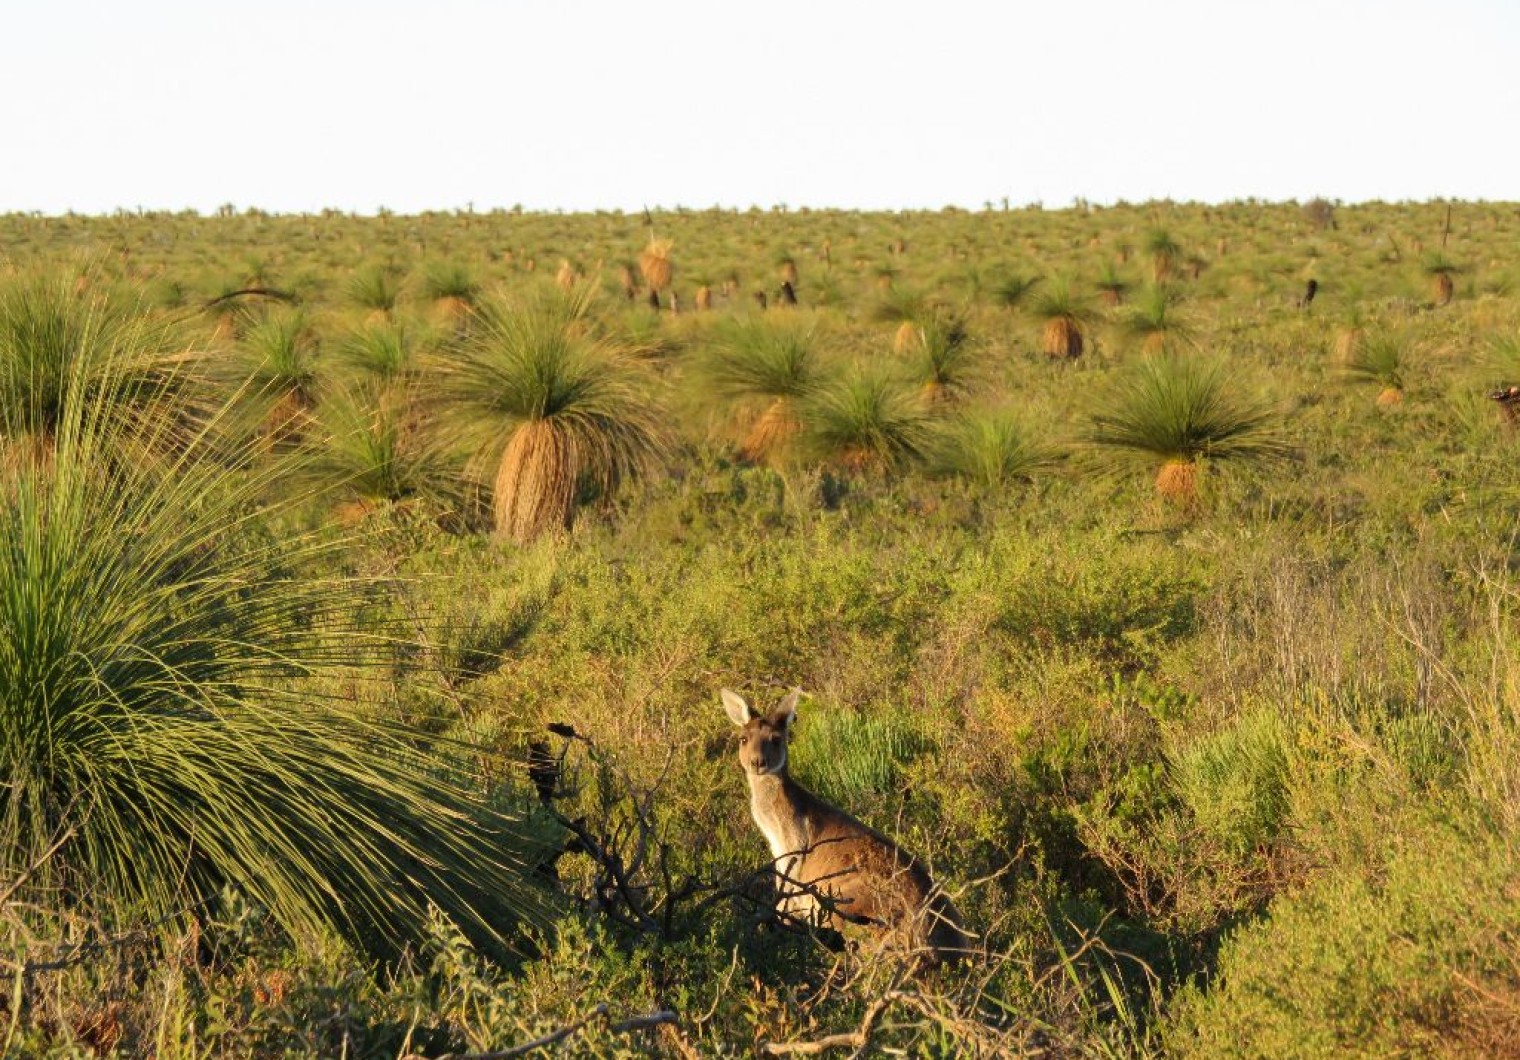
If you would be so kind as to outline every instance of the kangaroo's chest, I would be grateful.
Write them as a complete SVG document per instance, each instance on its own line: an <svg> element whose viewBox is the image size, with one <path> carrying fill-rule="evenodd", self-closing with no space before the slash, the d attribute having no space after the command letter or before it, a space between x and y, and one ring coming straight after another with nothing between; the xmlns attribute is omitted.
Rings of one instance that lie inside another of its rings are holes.
<svg viewBox="0 0 1520 1060"><path fill-rule="evenodd" d="M752 800L752 815L767 843L773 858L780 859L785 856L803 854L812 844L812 825L806 813L784 813L768 799L757 797Z"/></svg>

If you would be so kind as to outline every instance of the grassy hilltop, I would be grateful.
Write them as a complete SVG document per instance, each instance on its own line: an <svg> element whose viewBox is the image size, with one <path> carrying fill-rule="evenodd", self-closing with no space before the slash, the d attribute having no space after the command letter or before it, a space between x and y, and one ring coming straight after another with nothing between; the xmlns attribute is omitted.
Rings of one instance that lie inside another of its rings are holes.
<svg viewBox="0 0 1520 1060"><path fill-rule="evenodd" d="M487 1055L561 1030L572 1055L796 1055L834 1035L839 1055L1490 1056L1520 1041L1520 678L1515 636L1520 487L1520 300L1520 205L1331 203L872 213L797 210L574 214L0 216L0 1055ZM771 916L767 862L717 694L726 685L762 703L805 689L790 761L798 778L919 854L951 890L984 951L975 961L910 976L899 956L816 936Z"/></svg>

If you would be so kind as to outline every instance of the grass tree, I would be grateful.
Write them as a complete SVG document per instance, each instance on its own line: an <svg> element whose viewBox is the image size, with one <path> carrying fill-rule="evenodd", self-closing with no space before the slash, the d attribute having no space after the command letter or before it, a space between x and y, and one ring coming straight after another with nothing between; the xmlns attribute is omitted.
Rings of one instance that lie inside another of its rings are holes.
<svg viewBox="0 0 1520 1060"><path fill-rule="evenodd" d="M468 267L458 262L438 261L429 264L424 270L422 278L422 288L424 295L437 309L440 315L451 321L467 316L480 297L480 287Z"/></svg>
<svg viewBox="0 0 1520 1060"><path fill-rule="evenodd" d="M452 486L455 468L433 433L424 430L417 411L421 404L413 386L404 384L379 385L371 383L348 387L327 397L316 414L307 454L296 466L295 479L307 486L312 496L337 499L340 513L348 518L376 510L403 508L419 501L454 503L459 492Z"/></svg>
<svg viewBox="0 0 1520 1060"><path fill-rule="evenodd" d="M9 277L0 280L0 465L30 458L45 458L52 452L59 430L71 412L110 426L120 439L160 436L157 413L166 399L174 398L183 417L200 400L202 355L195 352L178 328L145 312L128 292L106 286L79 287L74 277L61 272Z"/></svg>
<svg viewBox="0 0 1520 1060"><path fill-rule="evenodd" d="M1402 404L1408 360L1408 342L1401 334L1388 330L1379 330L1365 334L1349 353L1344 362L1344 372L1352 379L1378 384L1380 388L1376 401L1379 406L1387 407Z"/></svg>
<svg viewBox="0 0 1520 1060"><path fill-rule="evenodd" d="M1160 283L1171 277L1183 254L1183 248L1166 229L1155 229L1146 234L1143 245L1145 252L1151 257L1153 282Z"/></svg>
<svg viewBox="0 0 1520 1060"><path fill-rule="evenodd" d="M813 329L792 322L774 323L768 320L739 318L729 322L717 333L705 365L705 374L719 395L736 404L748 427L739 449L746 460L774 464L785 461L802 427L802 402L816 391L824 377Z"/></svg>
<svg viewBox="0 0 1520 1060"><path fill-rule="evenodd" d="M1094 311L1089 302L1074 290L1068 279L1060 276L1045 286L1030 302L1029 313L1043 324L1041 341L1042 351L1052 358L1063 359L1077 358L1085 351L1084 329L1094 320Z"/></svg>
<svg viewBox="0 0 1520 1060"><path fill-rule="evenodd" d="M1124 301L1125 296L1133 285L1113 262L1105 262L1101 268L1094 285L1099 292L1105 304L1111 308L1120 306Z"/></svg>
<svg viewBox="0 0 1520 1060"><path fill-rule="evenodd" d="M854 471L892 472L924 457L930 442L927 409L920 393L908 389L901 381L879 370L853 371L817 389L806 401L805 450L812 456Z"/></svg>
<svg viewBox="0 0 1520 1060"><path fill-rule="evenodd" d="M337 360L341 361L361 379L384 385L407 380L416 374L424 337L417 325L386 319L366 322L351 331L338 342L335 352Z"/></svg>
<svg viewBox="0 0 1520 1060"><path fill-rule="evenodd" d="M912 349L918 338L919 323L931 313L928 301L921 293L907 288L888 287L883 289L869 311L870 319L881 323L897 325L893 340L893 350L902 353Z"/></svg>
<svg viewBox="0 0 1520 1060"><path fill-rule="evenodd" d="M465 341L443 352L438 380L448 434L470 454L470 472L489 487L495 532L520 543L571 526L583 488L590 486L604 493L651 468L664 449L661 409L650 399L655 380L647 367L611 339L596 336L590 322L590 292L583 290L568 295L555 290L525 300L482 304L477 327Z"/></svg>
<svg viewBox="0 0 1520 1060"><path fill-rule="evenodd" d="M388 315L394 310L400 298L400 284L394 270L384 265L370 265L357 270L348 280L347 291L350 298L354 303L369 310L375 315Z"/></svg>
<svg viewBox="0 0 1520 1060"><path fill-rule="evenodd" d="M1452 301L1455 291L1455 276L1464 271L1462 266L1453 261L1440 251L1434 251L1425 256L1421 264L1422 272L1432 281L1435 306L1446 306Z"/></svg>
<svg viewBox="0 0 1520 1060"><path fill-rule="evenodd" d="M929 465L935 474L964 481L985 492L997 492L1017 482L1027 481L1056 462L1059 454L1043 435L1030 427L1024 418L1008 410L976 410L956 417L939 428L931 448Z"/></svg>
<svg viewBox="0 0 1520 1060"><path fill-rule="evenodd" d="M0 512L0 747L0 877L12 882L15 901L51 903L108 932L211 915L230 888L263 909L298 942L340 935L374 954L393 954L423 939L431 910L439 910L475 939L504 941L524 918L538 920L543 908L523 860L530 843L517 822L480 805L463 774L419 748L413 733L352 716L325 693L369 669L390 666L390 630L359 625L374 589L330 572L345 566L331 541L250 532L250 515L268 490L263 472L201 463L192 444L169 468L123 465L112 458L119 441L107 424L75 407L64 417L53 462L21 468Z"/></svg>
<svg viewBox="0 0 1520 1060"><path fill-rule="evenodd" d="M931 407L961 400L976 384L979 374L976 354L965 317L957 312L942 310L931 314L917 329L915 348L911 350L910 370L925 400Z"/></svg>
<svg viewBox="0 0 1520 1060"><path fill-rule="evenodd" d="M1164 285L1152 285L1143 289L1132 304L1120 316L1118 326L1120 333L1129 340L1138 344L1145 353L1152 354L1168 351L1175 352L1178 348L1192 343L1194 331L1191 319L1180 309L1181 295L1173 289Z"/></svg>
<svg viewBox="0 0 1520 1060"><path fill-rule="evenodd" d="M1091 419L1085 440L1101 461L1119 467L1137 463L1155 468L1155 486L1161 497L1188 507L1197 501L1199 476L1205 463L1272 460L1288 455L1292 449L1281 433L1278 414L1270 404L1240 392L1223 362L1163 355L1137 362Z"/></svg>
<svg viewBox="0 0 1520 1060"><path fill-rule="evenodd" d="M996 304L1007 309L1018 309L1024 304L1041 280L1039 276L1015 272L1004 274L992 283L992 294Z"/></svg>
<svg viewBox="0 0 1520 1060"><path fill-rule="evenodd" d="M278 310L266 316L248 330L220 372L227 384L235 390L246 426L262 437L266 449L297 441L312 419L323 384L319 342L306 314L299 310Z"/></svg>
<svg viewBox="0 0 1520 1060"><path fill-rule="evenodd" d="M637 259L639 270L650 292L651 304L658 308L660 293L669 288L674 276L674 265L670 256L674 243L668 239L657 239L652 237Z"/></svg>

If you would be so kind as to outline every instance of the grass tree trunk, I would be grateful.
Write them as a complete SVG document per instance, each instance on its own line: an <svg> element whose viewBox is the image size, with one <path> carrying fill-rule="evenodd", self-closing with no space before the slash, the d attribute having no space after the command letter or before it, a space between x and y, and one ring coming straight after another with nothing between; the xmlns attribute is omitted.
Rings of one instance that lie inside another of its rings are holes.
<svg viewBox="0 0 1520 1060"><path fill-rule="evenodd" d="M1442 272L1436 274L1434 278L1435 290L1435 305L1440 306L1446 306L1451 302L1454 296L1454 282L1450 274Z"/></svg>
<svg viewBox="0 0 1520 1060"><path fill-rule="evenodd" d="M1055 318L1046 323L1043 333L1043 348L1045 353L1053 358L1075 358L1081 355L1084 349L1084 341L1080 327L1076 322L1065 318Z"/></svg>
<svg viewBox="0 0 1520 1060"><path fill-rule="evenodd" d="M1194 460L1173 459L1165 462L1158 471L1155 482L1158 495L1168 502L1189 508L1196 503L1198 495L1198 480L1199 466Z"/></svg>
<svg viewBox="0 0 1520 1060"><path fill-rule="evenodd" d="M792 401L783 397L778 397L771 402L753 424L741 445L741 455L747 460L755 462L774 462L782 455L800 431L801 425Z"/></svg>
<svg viewBox="0 0 1520 1060"><path fill-rule="evenodd" d="M578 463L574 442L547 419L526 423L514 433L503 454L493 486L493 516L496 534L523 544L547 532L568 529L573 519Z"/></svg>

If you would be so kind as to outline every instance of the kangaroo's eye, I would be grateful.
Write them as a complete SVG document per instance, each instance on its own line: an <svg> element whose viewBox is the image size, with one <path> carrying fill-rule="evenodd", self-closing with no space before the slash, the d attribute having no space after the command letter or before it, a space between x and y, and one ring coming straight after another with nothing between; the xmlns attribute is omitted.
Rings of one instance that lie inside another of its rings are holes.
<svg viewBox="0 0 1520 1060"><path fill-rule="evenodd" d="M739 738L739 742L741 746L747 744L749 737L746 735L741 735Z"/></svg>

